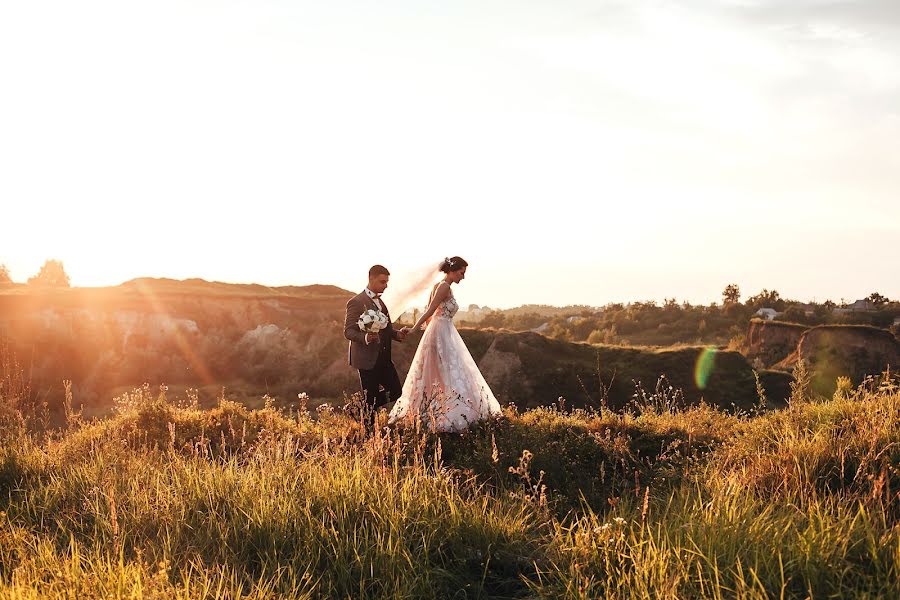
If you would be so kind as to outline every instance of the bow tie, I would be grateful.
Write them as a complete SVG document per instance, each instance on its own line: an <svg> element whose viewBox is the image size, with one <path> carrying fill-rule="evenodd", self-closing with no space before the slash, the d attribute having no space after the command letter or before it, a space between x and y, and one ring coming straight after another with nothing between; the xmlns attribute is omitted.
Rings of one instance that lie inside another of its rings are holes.
<svg viewBox="0 0 900 600"><path fill-rule="evenodd" d="M379 299L381 298L381 294L377 294L373 296L373 299Z"/></svg>

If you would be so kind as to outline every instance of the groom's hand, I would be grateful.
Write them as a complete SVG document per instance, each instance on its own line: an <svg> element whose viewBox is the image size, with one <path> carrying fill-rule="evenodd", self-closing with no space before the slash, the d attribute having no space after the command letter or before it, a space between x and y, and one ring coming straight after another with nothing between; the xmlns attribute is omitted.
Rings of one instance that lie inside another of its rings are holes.
<svg viewBox="0 0 900 600"><path fill-rule="evenodd" d="M379 336L377 333L373 333L369 332L371 333L366 333L366 342L367 344L374 343L379 341Z"/></svg>

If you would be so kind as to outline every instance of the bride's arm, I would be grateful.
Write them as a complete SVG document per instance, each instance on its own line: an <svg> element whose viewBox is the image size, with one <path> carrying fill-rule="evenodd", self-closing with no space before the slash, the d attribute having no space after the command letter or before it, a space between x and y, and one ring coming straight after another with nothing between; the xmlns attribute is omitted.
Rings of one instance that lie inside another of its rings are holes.
<svg viewBox="0 0 900 600"><path fill-rule="evenodd" d="M429 320L440 305L449 295L450 291L450 284L443 282L437 286L430 303L427 309L419 318L412 328L413 332L420 327L424 323Z"/></svg>

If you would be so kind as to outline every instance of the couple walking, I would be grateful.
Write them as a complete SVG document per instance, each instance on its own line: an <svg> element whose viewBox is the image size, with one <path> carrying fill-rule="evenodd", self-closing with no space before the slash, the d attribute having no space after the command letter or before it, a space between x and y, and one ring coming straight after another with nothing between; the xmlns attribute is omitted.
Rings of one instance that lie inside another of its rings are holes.
<svg viewBox="0 0 900 600"><path fill-rule="evenodd" d="M358 370L366 403L370 408L369 425L373 424L375 409L397 399L389 415L389 423L420 420L433 431L462 431L474 422L501 412L500 406L483 377L452 321L459 308L450 286L464 280L468 263L459 256L444 259L438 269L445 275L432 289L427 309L413 326L395 330L381 295L387 287L390 273L384 266L376 265L370 268L367 288L347 302L344 336L350 341L349 355L350 365ZM426 327L402 387L391 357L391 348L394 341L402 342L410 332L422 326ZM386 316L387 326L378 332L364 332L359 325L361 315L372 308Z"/></svg>

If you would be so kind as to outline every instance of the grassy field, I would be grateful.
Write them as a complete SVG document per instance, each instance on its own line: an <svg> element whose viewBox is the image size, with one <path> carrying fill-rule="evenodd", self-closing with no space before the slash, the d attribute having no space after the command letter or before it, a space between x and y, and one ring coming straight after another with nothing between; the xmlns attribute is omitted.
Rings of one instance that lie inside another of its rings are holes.
<svg viewBox="0 0 900 600"><path fill-rule="evenodd" d="M145 387L121 397L115 417L85 424L73 416L67 430L28 434L8 401L0 403L0 598L897 598L900 594L900 392L897 379L888 375L854 390L844 383L832 399L810 398L808 379L800 373L787 408L761 414L729 414L705 405L681 409L667 391L645 397L624 412L571 410L561 407L514 411L463 434L433 435L413 429L386 431L364 440L350 412L321 407L311 415L300 406L286 413L269 406L254 411L227 400L207 411Z"/></svg>

